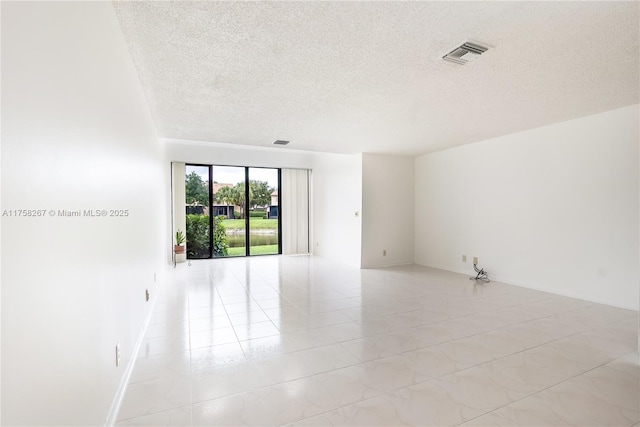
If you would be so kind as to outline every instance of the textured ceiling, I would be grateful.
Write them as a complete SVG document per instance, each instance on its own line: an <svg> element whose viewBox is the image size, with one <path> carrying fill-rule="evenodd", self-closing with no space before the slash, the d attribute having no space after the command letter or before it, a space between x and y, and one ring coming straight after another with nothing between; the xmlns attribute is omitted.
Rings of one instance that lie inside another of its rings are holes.
<svg viewBox="0 0 640 427"><path fill-rule="evenodd" d="M625 106L639 102L639 2L170 2L137 2L115 1L114 5L161 137L264 146L279 138L293 141L287 148L347 153L370 152L418 154L477 141ZM461 66L439 60L441 56L466 39L493 47L475 62Z"/></svg>

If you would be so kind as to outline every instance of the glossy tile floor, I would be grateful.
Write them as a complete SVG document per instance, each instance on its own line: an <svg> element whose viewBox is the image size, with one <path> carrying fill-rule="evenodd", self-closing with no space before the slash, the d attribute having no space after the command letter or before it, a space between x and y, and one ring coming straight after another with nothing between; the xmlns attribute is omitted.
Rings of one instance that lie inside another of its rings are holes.
<svg viewBox="0 0 640 427"><path fill-rule="evenodd" d="M369 270L349 269L319 258L275 256L193 262L193 266L179 265L171 282L161 291L119 415L119 425L373 425L558 426L562 425L623 426L639 425L639 399L638 320L636 312L499 283L477 284L463 275L416 266Z"/></svg>

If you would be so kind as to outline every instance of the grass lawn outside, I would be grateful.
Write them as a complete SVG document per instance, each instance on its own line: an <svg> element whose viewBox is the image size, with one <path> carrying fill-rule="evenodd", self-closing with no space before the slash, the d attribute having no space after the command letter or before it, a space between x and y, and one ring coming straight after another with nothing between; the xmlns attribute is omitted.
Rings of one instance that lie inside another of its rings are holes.
<svg viewBox="0 0 640 427"><path fill-rule="evenodd" d="M278 219L272 219L250 218L250 227L255 230L262 229L277 229L278 225ZM245 219L234 219L232 220L223 220L222 223L227 230L234 229L245 229Z"/></svg>
<svg viewBox="0 0 640 427"><path fill-rule="evenodd" d="M263 245L261 246L252 246L250 250L250 254L253 255L278 254L278 245ZM245 256L245 247L233 247L228 249L228 256Z"/></svg>

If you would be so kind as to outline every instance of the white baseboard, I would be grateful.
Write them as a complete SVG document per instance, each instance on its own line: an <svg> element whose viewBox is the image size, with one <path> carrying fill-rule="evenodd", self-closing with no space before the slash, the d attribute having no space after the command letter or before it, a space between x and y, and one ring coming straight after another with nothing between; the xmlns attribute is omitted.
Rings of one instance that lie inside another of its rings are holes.
<svg viewBox="0 0 640 427"><path fill-rule="evenodd" d="M408 265L412 265L415 264L411 261L401 261L403 262L398 262L379 264L374 264L363 266L360 267L363 269L369 269L382 268L400 266Z"/></svg>
<svg viewBox="0 0 640 427"><path fill-rule="evenodd" d="M126 393L128 384L132 374L136 360L153 313L157 299L164 285L166 274L165 277L161 277L159 285L154 293L156 297L152 297L150 309L139 332L130 358L115 395L105 423L105 427L112 427L116 423L119 412Z"/></svg>
<svg viewBox="0 0 640 427"><path fill-rule="evenodd" d="M540 286L525 285L512 280L510 278L506 278L489 274L489 278L493 281L543 292L590 302L629 310L638 311L638 307L632 304L628 305L615 304L610 302L600 301L580 295L564 292L558 292L557 290ZM416 265L457 273L471 276L475 276L476 273L472 271L461 271L445 266L429 265L416 263Z"/></svg>

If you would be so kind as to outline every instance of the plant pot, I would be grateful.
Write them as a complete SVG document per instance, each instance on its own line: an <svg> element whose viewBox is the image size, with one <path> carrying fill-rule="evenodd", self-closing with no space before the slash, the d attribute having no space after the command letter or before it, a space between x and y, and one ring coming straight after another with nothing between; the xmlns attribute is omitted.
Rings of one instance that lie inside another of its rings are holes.
<svg viewBox="0 0 640 427"><path fill-rule="evenodd" d="M174 250L176 254L184 254L186 249L185 246L179 245L174 245Z"/></svg>

